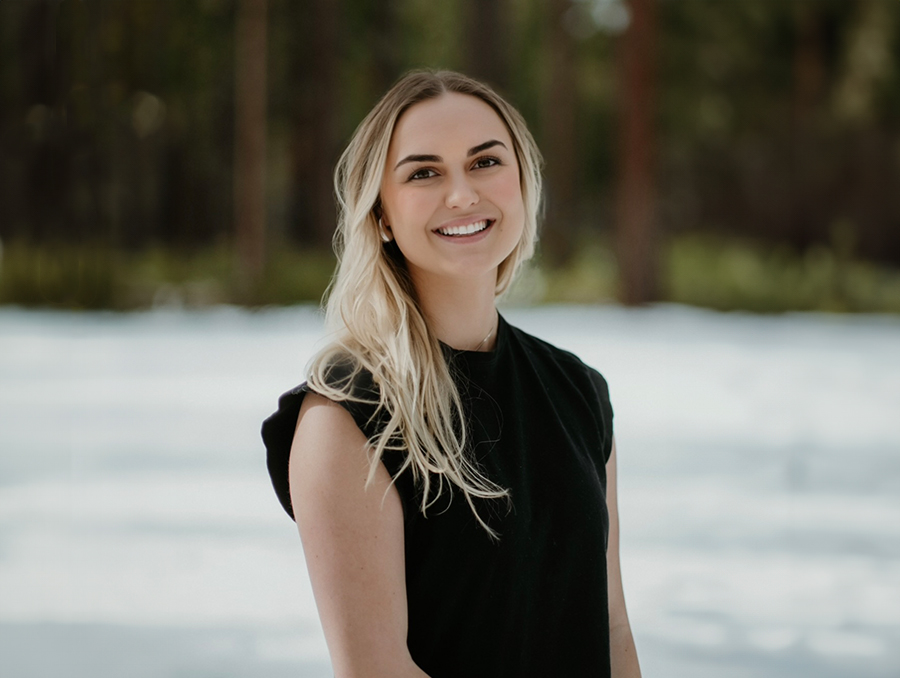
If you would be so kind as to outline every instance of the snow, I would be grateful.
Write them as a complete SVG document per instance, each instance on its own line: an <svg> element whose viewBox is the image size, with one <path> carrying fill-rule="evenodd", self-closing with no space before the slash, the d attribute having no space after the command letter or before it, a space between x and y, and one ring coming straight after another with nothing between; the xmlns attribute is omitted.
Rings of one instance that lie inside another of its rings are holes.
<svg viewBox="0 0 900 678"><path fill-rule="evenodd" d="M164 311L123 315L0 310L0 656L9 675L85 677L207 675L330 676L328 657L295 528L276 503L266 472L258 427L281 393L302 380L305 362L323 337L320 315L313 308L248 311L226 308L193 313ZM869 316L719 314L669 305L636 311L613 307L555 307L505 309L509 321L572 352L602 371L611 385L618 447L623 570L631 620L645 676L897 677L900 673L900 318Z"/></svg>

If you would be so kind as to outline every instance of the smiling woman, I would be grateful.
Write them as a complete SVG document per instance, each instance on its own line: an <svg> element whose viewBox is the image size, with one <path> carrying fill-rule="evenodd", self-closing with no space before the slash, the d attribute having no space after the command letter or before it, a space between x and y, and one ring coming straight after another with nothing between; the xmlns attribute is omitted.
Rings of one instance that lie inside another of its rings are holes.
<svg viewBox="0 0 900 678"><path fill-rule="evenodd" d="M494 306L520 266L533 253L541 182L539 153L521 116L491 89L458 73L412 72L400 80L363 120L337 166L336 182L341 214L336 238L340 263L325 307L334 338L311 362L308 381L282 396L278 410L262 425L270 473L281 503L297 523L336 677L535 678L551 675L640 676L619 574L615 449L607 382L574 356L507 324Z"/></svg>
<svg viewBox="0 0 900 678"><path fill-rule="evenodd" d="M487 290L491 292L485 306L492 307L497 266L508 257L521 239L524 226L524 209L518 163L509 131L494 109L482 100L472 96L451 92L423 102L412 108L398 121L389 147L384 175L381 186L383 227L391 232L404 256L410 274L417 289L428 289L447 277L465 278L473 290ZM493 326L493 315L489 312L484 317Z"/></svg>

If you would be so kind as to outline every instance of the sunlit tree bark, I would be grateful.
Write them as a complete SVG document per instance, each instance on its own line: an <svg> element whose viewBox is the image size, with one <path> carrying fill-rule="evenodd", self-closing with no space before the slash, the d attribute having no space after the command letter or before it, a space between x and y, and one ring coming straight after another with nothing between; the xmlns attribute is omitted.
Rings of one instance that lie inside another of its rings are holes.
<svg viewBox="0 0 900 678"><path fill-rule="evenodd" d="M833 91L833 108L836 119L841 125L849 159L843 186L847 194L842 211L852 216L845 218L841 214L831 225L831 245L839 254L843 248L845 255L856 254L857 246L880 258L883 252L900 252L900 233L896 210L900 169L894 149L897 137L897 122L891 123L883 102L889 101L890 84L897 71L898 14L897 3L880 0L858 0L853 7L854 15L844 29L841 62L838 79Z"/></svg>
<svg viewBox="0 0 900 678"><path fill-rule="evenodd" d="M619 99L618 180L616 201L617 233L617 249L622 302L631 305L645 304L658 297L658 219L656 175L655 66L657 36L655 0L630 0L631 23L620 39L618 61Z"/></svg>
<svg viewBox="0 0 900 678"><path fill-rule="evenodd" d="M235 141L234 198L235 239L240 273L245 282L252 282L261 276L265 260L265 240L266 206L265 202L266 162L266 102L267 0L239 0L237 6L235 62L236 75L235 98Z"/></svg>
<svg viewBox="0 0 900 678"><path fill-rule="evenodd" d="M848 26L845 40L842 71L835 90L834 107L838 118L851 125L862 126L871 123L875 115L878 90L890 77L892 68L892 56L896 34L892 19L891 3L880 0L860 0L855 4L856 14L855 20Z"/></svg>

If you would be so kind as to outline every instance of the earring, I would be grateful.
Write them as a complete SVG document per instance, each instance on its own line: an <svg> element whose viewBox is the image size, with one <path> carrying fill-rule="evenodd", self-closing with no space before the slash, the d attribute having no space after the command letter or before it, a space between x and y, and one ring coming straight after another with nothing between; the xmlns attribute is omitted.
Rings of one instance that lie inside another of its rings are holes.
<svg viewBox="0 0 900 678"><path fill-rule="evenodd" d="M386 228L382 222L382 220L379 216L377 223L378 223L379 231L382 240L385 244L389 242L393 239L388 235Z"/></svg>

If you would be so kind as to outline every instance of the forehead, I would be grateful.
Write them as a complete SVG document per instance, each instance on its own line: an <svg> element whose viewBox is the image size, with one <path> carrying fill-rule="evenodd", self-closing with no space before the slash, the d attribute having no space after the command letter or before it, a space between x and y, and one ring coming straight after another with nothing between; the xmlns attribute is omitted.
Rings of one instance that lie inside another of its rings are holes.
<svg viewBox="0 0 900 678"><path fill-rule="evenodd" d="M448 155L458 148L463 152L488 140L496 139L503 142L512 150L511 138L504 122L493 108L481 99L470 95L455 93L445 93L436 98L417 103L404 112L395 127L390 144L389 158L421 153Z"/></svg>

